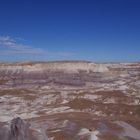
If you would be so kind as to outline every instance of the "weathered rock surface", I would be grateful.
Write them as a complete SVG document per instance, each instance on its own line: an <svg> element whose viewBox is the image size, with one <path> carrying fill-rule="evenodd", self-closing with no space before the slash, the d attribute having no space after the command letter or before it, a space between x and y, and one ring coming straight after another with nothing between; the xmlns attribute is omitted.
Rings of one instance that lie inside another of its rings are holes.
<svg viewBox="0 0 140 140"><path fill-rule="evenodd" d="M14 118L16 119L13 119L9 125L5 126L4 127L0 129L0 140L30 140L29 129L29 124L24 121L23 120L19 118Z"/></svg>
<svg viewBox="0 0 140 140"><path fill-rule="evenodd" d="M55 71L53 72L59 71L71 73L76 73L80 71L93 72L107 72L108 70L108 68L103 64L97 64L92 62L82 61L84 62L80 61L59 61L57 62L42 62L34 63L36 62L20 63L14 63L0 64L0 69L3 69L7 71L11 71L12 73L16 73L17 71L21 72L19 71L30 72L38 72L51 71Z"/></svg>
<svg viewBox="0 0 140 140"><path fill-rule="evenodd" d="M29 136L31 140L45 140L49 138L52 140L88 140L94 137L94 138L102 140L139 140L140 126L140 63L115 63L97 64L93 63L90 67L91 62L79 62L34 62L12 63L1 63L0 66L0 128L3 127L0 131L1 140L9 139L9 134L13 136L20 134L21 136L26 134L21 131L19 132L15 129L20 128L29 130L27 136ZM23 120L17 119L12 121L14 125L7 124L10 120L17 117L23 118ZM27 124L24 120L30 122L30 126L26 125L18 125L21 124ZM14 128L11 134L11 126Z"/></svg>
<svg viewBox="0 0 140 140"><path fill-rule="evenodd" d="M43 131L41 131L41 129L37 131L33 129L30 126L32 125L27 122L18 117L19 118L16 118L12 120L11 120L10 124L4 125L0 128L0 140L49 140L49 139L45 133L44 134L45 130ZM34 130L34 134L33 132Z"/></svg>

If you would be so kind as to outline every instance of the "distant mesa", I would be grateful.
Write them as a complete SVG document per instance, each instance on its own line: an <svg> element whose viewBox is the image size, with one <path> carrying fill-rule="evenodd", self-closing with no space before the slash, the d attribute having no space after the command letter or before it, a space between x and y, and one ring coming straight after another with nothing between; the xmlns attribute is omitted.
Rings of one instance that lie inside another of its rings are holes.
<svg viewBox="0 0 140 140"><path fill-rule="evenodd" d="M21 70L22 68L25 72L29 72L33 71L37 72L46 71L61 71L71 73L78 73L80 71L84 71L89 73L90 72L108 72L109 70L105 64L99 64L88 61L55 61L39 62L33 62L29 61L31 62L24 62L8 63L1 63L0 66L1 69L13 70L13 71L17 70Z"/></svg>

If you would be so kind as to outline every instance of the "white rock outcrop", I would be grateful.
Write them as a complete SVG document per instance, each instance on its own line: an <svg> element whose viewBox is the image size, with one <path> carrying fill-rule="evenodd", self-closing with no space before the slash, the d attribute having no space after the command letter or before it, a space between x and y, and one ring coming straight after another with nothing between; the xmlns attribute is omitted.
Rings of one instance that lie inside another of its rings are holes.
<svg viewBox="0 0 140 140"><path fill-rule="evenodd" d="M68 61L64 62L66 61L63 62L59 61L57 62L38 62L31 64L32 63L28 64L24 64L24 65L21 63L16 64L18 65L2 65L0 66L0 70L8 71L12 71L14 74L14 72L18 72L20 73L21 71L28 72L36 72L53 71L62 71L70 73L78 73L79 71L94 72L107 72L109 71L106 65L102 64L97 64L92 62L80 61L70 61L66 62Z"/></svg>

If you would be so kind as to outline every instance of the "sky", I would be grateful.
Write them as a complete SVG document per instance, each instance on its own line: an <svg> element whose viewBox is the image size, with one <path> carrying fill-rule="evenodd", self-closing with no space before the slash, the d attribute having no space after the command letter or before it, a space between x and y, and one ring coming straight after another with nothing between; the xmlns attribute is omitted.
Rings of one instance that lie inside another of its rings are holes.
<svg viewBox="0 0 140 140"><path fill-rule="evenodd" d="M0 61L25 61L32 60L36 61L57 60L87 60L100 62L127 61L140 61L140 0L1 0L0 3Z"/></svg>

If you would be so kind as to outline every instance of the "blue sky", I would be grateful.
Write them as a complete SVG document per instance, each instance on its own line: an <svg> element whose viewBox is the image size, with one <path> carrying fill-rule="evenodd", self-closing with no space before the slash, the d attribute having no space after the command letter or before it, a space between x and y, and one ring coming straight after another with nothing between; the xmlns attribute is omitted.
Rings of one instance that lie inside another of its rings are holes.
<svg viewBox="0 0 140 140"><path fill-rule="evenodd" d="M140 61L140 0L27 0L1 0L0 3L0 60L10 61L31 60L89 60L102 62L109 61Z"/></svg>

